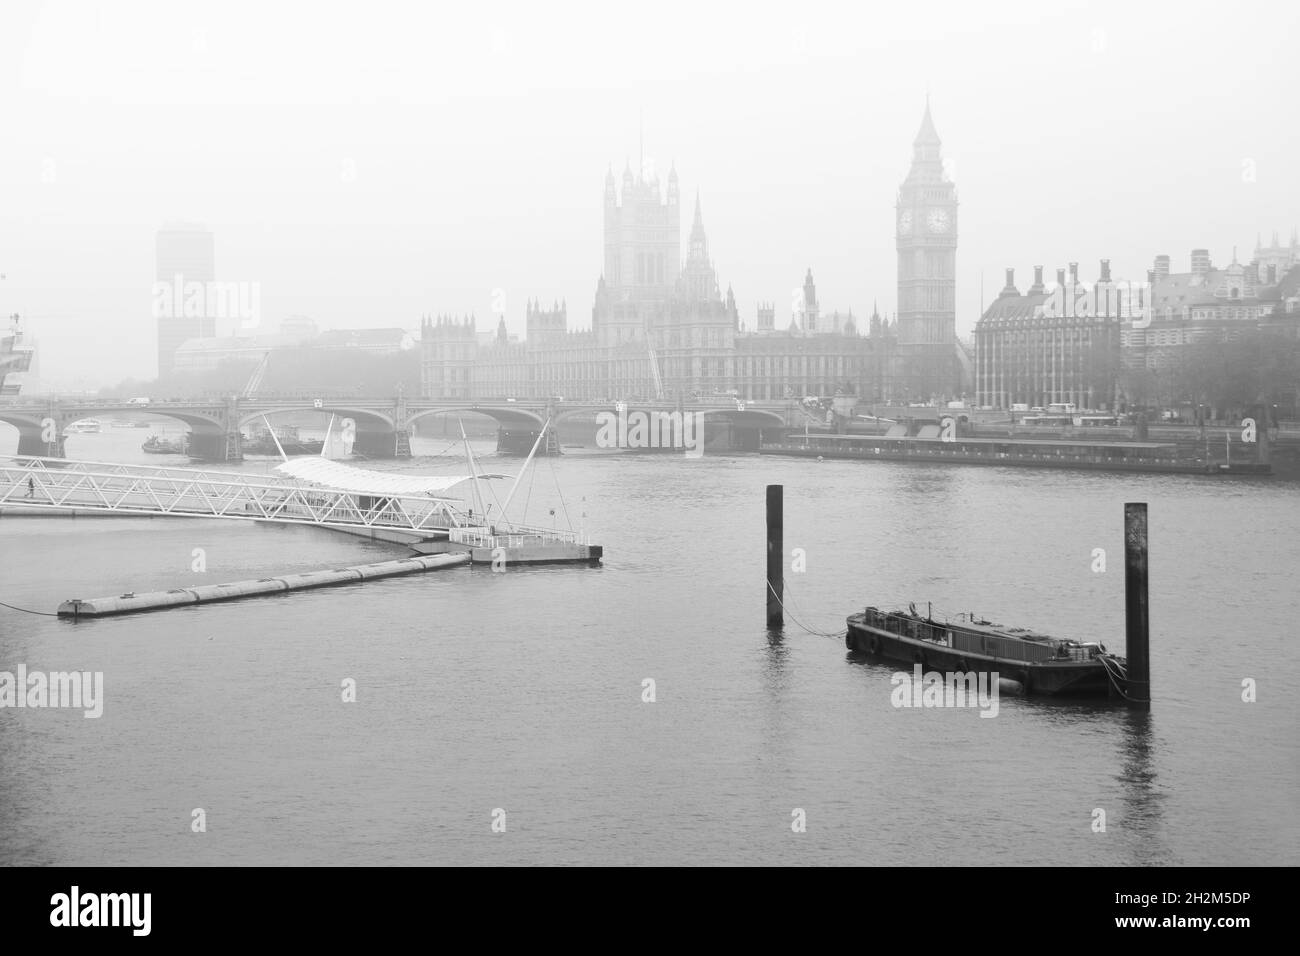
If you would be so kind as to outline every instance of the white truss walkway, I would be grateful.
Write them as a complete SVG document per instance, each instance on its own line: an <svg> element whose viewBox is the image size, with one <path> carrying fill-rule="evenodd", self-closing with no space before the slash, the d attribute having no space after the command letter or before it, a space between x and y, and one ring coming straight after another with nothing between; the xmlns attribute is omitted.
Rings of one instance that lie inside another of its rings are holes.
<svg viewBox="0 0 1300 956"><path fill-rule="evenodd" d="M26 509L269 521L330 527L385 529L427 538L471 523L447 499L415 494L367 494L312 485L291 478L166 467L77 461L55 458L0 456L0 508L19 506Z"/></svg>

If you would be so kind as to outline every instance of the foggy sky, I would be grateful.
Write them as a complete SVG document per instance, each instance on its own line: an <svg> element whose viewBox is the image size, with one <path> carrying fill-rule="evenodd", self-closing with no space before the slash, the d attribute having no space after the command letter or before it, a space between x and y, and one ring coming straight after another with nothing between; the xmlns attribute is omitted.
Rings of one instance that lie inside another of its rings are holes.
<svg viewBox="0 0 1300 956"><path fill-rule="evenodd" d="M570 327L586 327L602 262L602 193L606 167L638 166L641 148L663 178L674 161L682 184L684 232L697 188L721 286L733 284L743 321L753 327L756 301L775 301L779 328L788 325L791 293L811 266L823 310L895 310L894 206L929 89L934 119L959 190L958 334L968 334L985 302L997 294L1010 265L1023 292L1035 263L1054 269L1076 260L1087 279L1108 256L1118 277L1142 278L1158 252L1185 272L1192 247L1208 247L1216 264L1249 259L1258 232L1288 235L1300 219L1294 53L1297 4L974 3L717 5L423 4L14 4L0 6L0 274L0 316L19 312L40 344L43 379L96 385L155 374L155 323L149 312L156 231L168 220L202 221L215 232L217 278L261 282L263 317L308 314L323 328L417 326L422 313L477 313L480 329L493 329L492 289L505 289L508 328L522 334L525 299L568 299Z"/></svg>

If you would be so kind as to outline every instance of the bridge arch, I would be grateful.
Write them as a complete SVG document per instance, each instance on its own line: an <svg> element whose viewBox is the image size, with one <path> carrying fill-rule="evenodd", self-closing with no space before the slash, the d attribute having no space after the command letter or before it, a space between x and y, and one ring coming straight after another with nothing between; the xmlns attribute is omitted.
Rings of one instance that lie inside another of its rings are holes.
<svg viewBox="0 0 1300 956"><path fill-rule="evenodd" d="M755 427L786 427L785 419L778 413L771 410L747 408L743 410L726 407L694 409L702 416L714 416L725 418L734 424Z"/></svg>
<svg viewBox="0 0 1300 956"><path fill-rule="evenodd" d="M327 414L352 418L356 423L358 431L396 431L397 426L392 415L373 409L340 404L323 404L318 407L313 404L303 404L299 404L259 408L255 411L242 410L237 424L242 429L254 424L262 423L263 418L273 422L278 417L290 414L312 413Z"/></svg>
<svg viewBox="0 0 1300 956"><path fill-rule="evenodd" d="M483 404L449 405L445 407L421 408L413 412L407 419L409 427L414 428L415 422L423 418L469 414L478 415L494 420L497 424L497 451L509 454L526 454L531 450L541 434L546 421L544 414L529 408L491 403ZM558 453L558 440L552 430L542 454Z"/></svg>
<svg viewBox="0 0 1300 956"><path fill-rule="evenodd" d="M63 457L63 425L59 422L52 432L45 427L44 422L47 417L54 417L58 423L57 415L50 416L49 411L37 412L18 411L13 409L0 408L0 422L13 426L18 432L17 454L41 457Z"/></svg>
<svg viewBox="0 0 1300 956"><path fill-rule="evenodd" d="M123 402L80 405L72 402L56 406L58 414L66 425L89 418L103 419L109 416L118 417L129 415L145 415L151 418L169 418L179 421L198 432L224 429L226 420L225 408L208 403L196 403L191 406L178 407L171 402L164 405L135 405Z"/></svg>
<svg viewBox="0 0 1300 956"><path fill-rule="evenodd" d="M195 435L196 445L217 447L223 442L226 428L221 411L199 406L191 410L163 409L120 403L32 405L24 407L0 406L0 420L15 427L19 433L18 454L48 457L65 457L64 441L69 426L88 419L102 420L110 416L145 415L152 419L164 418L176 421L186 426ZM55 426L52 437L46 423L52 419Z"/></svg>
<svg viewBox="0 0 1300 956"><path fill-rule="evenodd" d="M513 408L509 406L489 405L467 405L456 407L421 409L410 414L406 423L408 428L421 418L452 414L474 413L490 417L503 426L540 428L545 422L545 417L527 408Z"/></svg>
<svg viewBox="0 0 1300 956"><path fill-rule="evenodd" d="M44 418L48 416L48 412L32 412L11 410L0 406L0 420L21 430L30 427L40 428Z"/></svg>
<svg viewBox="0 0 1300 956"><path fill-rule="evenodd" d="M567 420L578 417L593 417L603 412L616 413L616 406L613 402L606 404L591 404L574 407L566 406L556 414L552 420L553 424L557 425Z"/></svg>
<svg viewBox="0 0 1300 956"><path fill-rule="evenodd" d="M342 419L351 419L355 427L352 447L353 453L373 458L409 457L409 445L405 430L397 427L394 414L383 408L364 407L345 402L330 402L325 400L318 405L314 402L298 402L291 404L270 404L251 410L241 407L238 423L241 430L250 425L268 422L274 425L275 419L291 414L312 413L322 415L332 414Z"/></svg>

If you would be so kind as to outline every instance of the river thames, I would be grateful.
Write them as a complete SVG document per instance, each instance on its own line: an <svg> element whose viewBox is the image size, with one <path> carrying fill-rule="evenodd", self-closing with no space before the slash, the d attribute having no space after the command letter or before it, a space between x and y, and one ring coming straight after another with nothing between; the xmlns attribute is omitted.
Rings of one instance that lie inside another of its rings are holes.
<svg viewBox="0 0 1300 956"><path fill-rule="evenodd" d="M355 585L75 624L0 608L0 669L103 671L104 716L54 709L0 710L0 862L8 864L950 864L1205 865L1300 864L1300 660L1295 577L1300 561L1298 485L1269 481L717 456L574 453L537 463L517 494L532 523L581 524L606 551L603 567L463 568ZM844 616L864 606L932 602L936 615L964 612L1123 650L1123 502L1150 503L1152 711L1004 696L994 720L973 709L895 709L890 667L845 651ZM63 599L238 580L403 556L404 549L313 528L186 519L0 517L0 601L51 613ZM785 485L785 549L802 549L805 571L787 570L787 627L777 636L764 627L764 485ZM139 450L139 429L69 437L68 457L159 463ZM377 465L406 474L460 472L458 450L447 440L415 439L416 460ZM521 460L499 458L480 442L485 467L514 474ZM194 809L204 810L207 832L191 832ZM356 702L342 702L344 680L356 681ZM274 463L264 459L234 467L258 473ZM1257 700L1242 701L1245 680L1257 682Z"/></svg>

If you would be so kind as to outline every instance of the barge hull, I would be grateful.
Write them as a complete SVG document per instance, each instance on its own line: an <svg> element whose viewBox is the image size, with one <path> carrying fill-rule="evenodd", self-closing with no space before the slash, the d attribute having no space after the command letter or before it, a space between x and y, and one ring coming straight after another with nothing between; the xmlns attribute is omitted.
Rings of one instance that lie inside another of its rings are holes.
<svg viewBox="0 0 1300 956"><path fill-rule="evenodd" d="M875 445L861 448L846 449L771 442L760 447L760 454L800 457L870 461L896 461L926 463L1044 468L1048 469L1193 475L1265 476L1273 474L1269 463L1246 462L1230 464L1180 459L1112 459L1101 456L1091 457L1060 456L1039 451L1024 450L1002 453L988 451L966 452L930 447L903 450Z"/></svg>
<svg viewBox="0 0 1300 956"><path fill-rule="evenodd" d="M849 620L845 645L851 650L910 665L920 664L923 670L987 673L1019 682L1027 695L1111 697L1112 691L1104 666L1099 662L1079 662L1071 661L1035 663L992 657L974 652L960 650L883 631Z"/></svg>

